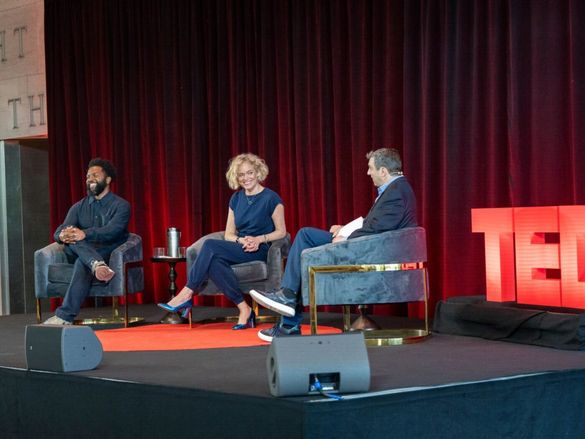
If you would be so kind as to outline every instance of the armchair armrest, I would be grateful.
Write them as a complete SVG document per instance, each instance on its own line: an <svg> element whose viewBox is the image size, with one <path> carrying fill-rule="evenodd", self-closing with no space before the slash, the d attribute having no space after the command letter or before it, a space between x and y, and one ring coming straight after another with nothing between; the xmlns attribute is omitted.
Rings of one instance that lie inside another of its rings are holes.
<svg viewBox="0 0 585 439"><path fill-rule="evenodd" d="M206 235L202 237L195 242L187 248L186 253L186 267L188 272L190 268L194 262L202 247L205 241L211 239L224 240L224 231L218 231Z"/></svg>
<svg viewBox="0 0 585 439"><path fill-rule="evenodd" d="M130 233L126 242L122 244L113 251L110 256L109 265L114 270L123 268L123 263L130 262L143 261L143 256L142 241L139 235Z"/></svg>
<svg viewBox="0 0 585 439"><path fill-rule="evenodd" d="M403 263L427 260L426 243L424 236L424 229L417 227L385 232L321 246L304 250L301 257L304 275L307 267L315 265L341 265L364 264L397 263Z"/></svg>
<svg viewBox="0 0 585 439"><path fill-rule="evenodd" d="M272 242L271 247L268 254L268 258L271 259L273 253L279 253L279 257L282 258L287 257L290 247L290 235L288 232L287 235L283 238L276 240Z"/></svg>
<svg viewBox="0 0 585 439"><path fill-rule="evenodd" d="M309 304L309 266L326 266L426 262L427 256L425 231L421 226L385 232L304 250L301 256L302 292L304 305ZM422 300L423 284L420 274L415 271L401 271L397 272L333 273L316 276L317 304L346 304L389 303L389 292L396 291L394 302Z"/></svg>
<svg viewBox="0 0 585 439"><path fill-rule="evenodd" d="M110 256L109 263L110 268L118 274L110 281L110 291L120 292L124 291L126 279L125 278L125 264L131 262L138 262L143 260L143 255L142 240L140 236L132 233L130 233L126 242L122 244L113 251ZM143 272L139 279L134 279L128 287L129 292L141 291L143 288ZM143 269L139 267L130 269L134 272Z"/></svg>
<svg viewBox="0 0 585 439"><path fill-rule="evenodd" d="M282 275L282 259L287 256L290 248L290 234L287 234L285 237L278 240L273 241L268 252L267 259L268 276L267 283L272 286L269 288L276 288L280 287Z"/></svg>
<svg viewBox="0 0 585 439"><path fill-rule="evenodd" d="M34 256L35 284L35 296L38 298L44 298L48 297L47 289L48 283L48 277L49 265L59 263L67 263L67 258L63 249L63 245L54 242L40 249L35 251Z"/></svg>

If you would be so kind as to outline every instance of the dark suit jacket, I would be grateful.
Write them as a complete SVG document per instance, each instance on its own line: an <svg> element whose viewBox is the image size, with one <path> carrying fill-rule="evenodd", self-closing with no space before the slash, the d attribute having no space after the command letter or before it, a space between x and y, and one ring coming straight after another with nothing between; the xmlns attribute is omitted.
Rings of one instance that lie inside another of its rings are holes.
<svg viewBox="0 0 585 439"><path fill-rule="evenodd" d="M416 216L416 198L412 189L405 177L399 177L391 183L373 205L364 221L363 227L353 232L348 239L409 227L413 227L418 226Z"/></svg>

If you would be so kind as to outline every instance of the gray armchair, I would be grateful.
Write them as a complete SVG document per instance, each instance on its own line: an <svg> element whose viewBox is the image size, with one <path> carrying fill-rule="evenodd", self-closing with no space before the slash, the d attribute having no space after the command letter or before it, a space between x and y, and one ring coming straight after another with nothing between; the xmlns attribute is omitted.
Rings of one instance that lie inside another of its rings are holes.
<svg viewBox="0 0 585 439"><path fill-rule="evenodd" d="M426 233L422 227L415 227L386 232L304 250L301 256L302 290L303 303L310 306L311 332L317 333L317 305L344 305L344 328L349 330L349 305L358 304L398 303L416 301L425 301L425 328L421 331L415 331L413 337L401 337L405 342L410 338L412 342L428 335L428 312L427 308L428 292ZM391 337L384 337L384 331L367 331L366 338L390 340ZM381 342L381 344L399 344L394 341Z"/></svg>
<svg viewBox="0 0 585 439"><path fill-rule="evenodd" d="M125 302L124 324L127 328L129 322L128 313L128 299L127 294L143 291L144 287L144 274L142 266L143 253L141 236L130 233L127 241L114 250L110 256L109 265L116 273L110 282L106 283L95 280L90 289L89 297L115 297L124 296ZM73 271L73 265L68 263L62 244L52 243L34 253L35 278L35 291L37 310L37 322L41 322L41 299L64 296L70 283Z"/></svg>
<svg viewBox="0 0 585 439"><path fill-rule="evenodd" d="M280 287L283 271L283 260L288 254L290 246L290 236L288 233L287 236L279 240L273 241L269 250L266 262L256 261L233 265L232 267L240 284L241 290L247 293L252 289L269 290ZM186 263L187 273L193 264L205 241L209 239L224 239L224 231L219 231L204 236L198 240L187 249L186 256ZM221 293L217 286L209 279L206 285L198 294L203 295L212 295Z"/></svg>

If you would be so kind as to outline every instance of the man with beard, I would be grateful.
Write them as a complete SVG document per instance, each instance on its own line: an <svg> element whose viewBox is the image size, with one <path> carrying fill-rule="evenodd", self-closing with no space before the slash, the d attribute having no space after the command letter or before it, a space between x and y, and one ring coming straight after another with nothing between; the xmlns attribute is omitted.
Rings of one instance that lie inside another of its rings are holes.
<svg viewBox="0 0 585 439"><path fill-rule="evenodd" d="M95 158L89 162L86 176L87 196L73 205L70 209L63 223L55 230L54 239L59 243L64 244L64 250L69 262L74 264L72 278L61 306L56 309L55 315L43 323L48 324L68 325L72 324L80 309L82 303L88 295L94 278L102 282L109 282L116 274L107 264L112 251L126 241L128 237L127 228L130 216L130 206L128 202L110 191L110 185L116 175L116 168L107 160Z"/></svg>

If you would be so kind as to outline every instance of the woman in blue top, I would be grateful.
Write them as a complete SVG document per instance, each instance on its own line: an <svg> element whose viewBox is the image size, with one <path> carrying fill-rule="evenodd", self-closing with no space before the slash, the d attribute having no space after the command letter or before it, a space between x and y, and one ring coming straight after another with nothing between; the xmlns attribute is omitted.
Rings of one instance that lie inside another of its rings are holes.
<svg viewBox="0 0 585 439"><path fill-rule="evenodd" d="M187 284L172 300L165 304L157 304L163 309L174 312L183 310L185 316L193 304L192 297L209 277L227 297L234 302L239 309L238 323L232 329L255 328L255 314L245 300L237 279L230 265L258 260L266 261L270 242L285 237L286 233L283 203L278 194L262 185L269 171L265 161L252 153L239 155L230 160L226 176L230 189L242 188L233 194L230 200L224 240L206 240L189 272Z"/></svg>

